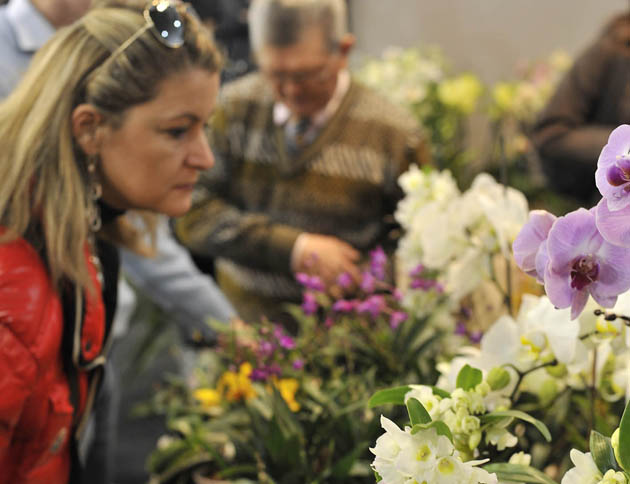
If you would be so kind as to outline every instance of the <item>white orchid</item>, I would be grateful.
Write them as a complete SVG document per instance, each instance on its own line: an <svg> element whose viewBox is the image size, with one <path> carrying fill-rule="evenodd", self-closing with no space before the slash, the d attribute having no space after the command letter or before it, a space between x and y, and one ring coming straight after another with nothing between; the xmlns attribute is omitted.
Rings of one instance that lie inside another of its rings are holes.
<svg viewBox="0 0 630 484"><path fill-rule="evenodd" d="M569 470L562 478L561 484L598 484L603 477L592 457L590 453L584 453L572 448L570 453L570 457L575 467Z"/></svg>
<svg viewBox="0 0 630 484"><path fill-rule="evenodd" d="M427 482L449 484L467 483L472 484L497 484L498 480L495 474L491 474L476 466L486 461L475 461L463 462L458 452L448 438L439 434L435 428L431 427L412 433L409 427L402 430L390 420L382 415L381 424L385 432L377 441L376 446L370 449L375 456L372 466L382 479L383 484L407 484ZM416 388L415 391L421 393L426 396L423 389Z"/></svg>

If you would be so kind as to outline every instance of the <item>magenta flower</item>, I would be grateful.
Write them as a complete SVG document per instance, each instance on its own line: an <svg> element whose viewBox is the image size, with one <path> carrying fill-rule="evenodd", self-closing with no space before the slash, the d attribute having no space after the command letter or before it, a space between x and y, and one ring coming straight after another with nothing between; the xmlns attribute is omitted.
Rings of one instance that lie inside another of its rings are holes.
<svg viewBox="0 0 630 484"><path fill-rule="evenodd" d="M297 281L303 286L307 289L318 292L324 292L325 288L324 284L318 276L310 276L305 273L297 273L295 276Z"/></svg>
<svg viewBox="0 0 630 484"><path fill-rule="evenodd" d="M290 350L294 349L296 346L295 342L293 338L287 335L283 335L279 340L279 343L281 347L285 349Z"/></svg>
<svg viewBox="0 0 630 484"><path fill-rule="evenodd" d="M580 313L586 304L589 294L603 307L612 307L615 303L618 295L630 289L630 273L627 269L630 264L630 250L616 246L606 241L599 232L596 225L594 212L581 208L557 219L549 231L546 243L547 259L544 271L545 290L551 302L558 308L571 307L571 316L574 320Z"/></svg>
<svg viewBox="0 0 630 484"><path fill-rule="evenodd" d="M303 294L303 301L301 306L304 314L308 315L312 315L316 313L319 307L319 305L314 295L308 291Z"/></svg>
<svg viewBox="0 0 630 484"><path fill-rule="evenodd" d="M391 314L389 323L391 328L394 329L398 328L402 323L406 321L408 317L407 313L406 313L402 311L395 311Z"/></svg>
<svg viewBox="0 0 630 484"><path fill-rule="evenodd" d="M357 300L350 300L340 299L333 304L332 309L333 311L343 313L349 313L355 310L357 306Z"/></svg>
<svg viewBox="0 0 630 484"><path fill-rule="evenodd" d="M370 252L370 272L379 280L384 280L386 271L387 257L382 247L378 246L378 247Z"/></svg>
<svg viewBox="0 0 630 484"><path fill-rule="evenodd" d="M304 362L302 359L296 358L292 363L292 365L293 369L298 370L302 370L304 367Z"/></svg>
<svg viewBox="0 0 630 484"><path fill-rule="evenodd" d="M385 307L385 301L382 295L370 295L366 300L359 303L356 310L360 313L368 313L374 318L378 317Z"/></svg>
<svg viewBox="0 0 630 484"><path fill-rule="evenodd" d="M595 175L595 179L597 187L602 195L607 200L608 209L613 212L624 208L630 206L630 125L621 125L611 132L608 142L602 150L598 160L598 166Z"/></svg>
<svg viewBox="0 0 630 484"><path fill-rule="evenodd" d="M342 288L346 289L352 286L353 282L353 280L350 274L346 272L342 272L338 277L337 280L337 284Z"/></svg>
<svg viewBox="0 0 630 484"><path fill-rule="evenodd" d="M265 381L269 377L269 373L265 367L260 367L262 368L254 368L251 372L249 376L250 380L255 382L256 381Z"/></svg>
<svg viewBox="0 0 630 484"><path fill-rule="evenodd" d="M370 294L374 292L376 283L376 279L371 272L367 271L363 273L361 282L360 286L362 290L366 293Z"/></svg>
<svg viewBox="0 0 630 484"><path fill-rule="evenodd" d="M515 262L523 271L532 276L536 277L538 281L542 283L544 279L544 266L542 267L543 273L537 272L536 259L542 249L546 255L546 241L550 230L556 219L554 215L542 210L535 210L530 212L530 216L528 221L523 227L516 238L513 244L513 250Z"/></svg>

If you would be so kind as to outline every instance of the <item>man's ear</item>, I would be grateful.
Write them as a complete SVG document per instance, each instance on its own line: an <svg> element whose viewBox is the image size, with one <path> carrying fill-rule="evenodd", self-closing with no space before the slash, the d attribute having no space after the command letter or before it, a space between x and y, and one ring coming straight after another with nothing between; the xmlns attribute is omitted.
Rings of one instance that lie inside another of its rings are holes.
<svg viewBox="0 0 630 484"><path fill-rule="evenodd" d="M99 128L102 124L103 120L103 116L93 105L83 103L77 106L73 111L71 116L73 137L86 155L95 155L99 153L100 149L100 143Z"/></svg>
<svg viewBox="0 0 630 484"><path fill-rule="evenodd" d="M355 44L357 38L351 33L344 34L339 43L339 47L341 55L347 56L350 52Z"/></svg>

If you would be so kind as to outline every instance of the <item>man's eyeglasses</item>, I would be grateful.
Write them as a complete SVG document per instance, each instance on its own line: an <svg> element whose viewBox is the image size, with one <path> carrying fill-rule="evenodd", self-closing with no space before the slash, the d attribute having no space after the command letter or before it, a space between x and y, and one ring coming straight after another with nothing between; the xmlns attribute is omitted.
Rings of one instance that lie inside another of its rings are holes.
<svg viewBox="0 0 630 484"><path fill-rule="evenodd" d="M292 72L288 71L283 71L263 70L264 74L274 83L283 84L290 81L296 84L319 83L324 82L330 78L332 73L331 64L333 63L329 59L324 65L310 69L306 69Z"/></svg>

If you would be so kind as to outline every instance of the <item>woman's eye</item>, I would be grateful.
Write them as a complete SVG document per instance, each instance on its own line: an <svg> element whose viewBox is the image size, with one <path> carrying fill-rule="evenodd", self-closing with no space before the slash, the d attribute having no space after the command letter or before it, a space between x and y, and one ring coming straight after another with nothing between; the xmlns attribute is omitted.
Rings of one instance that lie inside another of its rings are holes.
<svg viewBox="0 0 630 484"><path fill-rule="evenodd" d="M180 138L184 136L188 130L188 128L186 127L180 127L176 128L172 128L165 130L168 135L176 139Z"/></svg>

